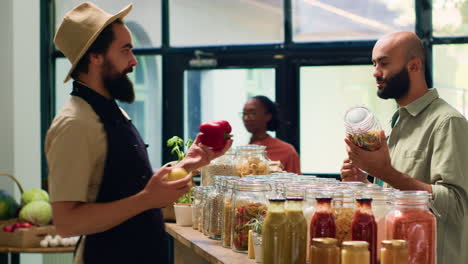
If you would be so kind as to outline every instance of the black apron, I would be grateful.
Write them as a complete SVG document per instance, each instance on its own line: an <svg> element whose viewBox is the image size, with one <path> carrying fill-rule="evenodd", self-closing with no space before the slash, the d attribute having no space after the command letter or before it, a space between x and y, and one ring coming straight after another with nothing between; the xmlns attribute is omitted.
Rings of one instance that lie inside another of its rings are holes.
<svg viewBox="0 0 468 264"><path fill-rule="evenodd" d="M122 113L115 100L109 100L80 83L74 82L72 96L80 97L90 104L102 122L107 136L107 157L102 181L96 202L102 203L116 201L133 195L141 191L146 185L153 173L148 157L146 146L133 124ZM122 263L168 263L168 251L163 219L161 209L153 209L140 213L117 226L106 231L86 236L83 259L85 264Z"/></svg>

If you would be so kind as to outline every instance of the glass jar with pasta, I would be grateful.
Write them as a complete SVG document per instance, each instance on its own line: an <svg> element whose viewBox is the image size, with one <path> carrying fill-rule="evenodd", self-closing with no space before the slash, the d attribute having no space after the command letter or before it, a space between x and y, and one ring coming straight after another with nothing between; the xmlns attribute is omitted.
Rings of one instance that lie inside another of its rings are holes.
<svg viewBox="0 0 468 264"><path fill-rule="evenodd" d="M255 145L237 146L236 171L237 175L243 177L249 175L265 175L269 174L269 161L267 157L266 158L265 146Z"/></svg>
<svg viewBox="0 0 468 264"><path fill-rule="evenodd" d="M347 136L353 143L361 148L369 151L373 151L379 149L381 145L380 138L380 134L381 126L378 120L370 110L364 106L360 105L351 108L347 111L345 115L344 120Z"/></svg>
<svg viewBox="0 0 468 264"><path fill-rule="evenodd" d="M232 201L231 242L232 249L237 252L247 253L248 247L248 233L251 228L249 224L256 219L261 219L266 215L267 209L266 192L270 189L269 185L257 180L238 180L235 185Z"/></svg>

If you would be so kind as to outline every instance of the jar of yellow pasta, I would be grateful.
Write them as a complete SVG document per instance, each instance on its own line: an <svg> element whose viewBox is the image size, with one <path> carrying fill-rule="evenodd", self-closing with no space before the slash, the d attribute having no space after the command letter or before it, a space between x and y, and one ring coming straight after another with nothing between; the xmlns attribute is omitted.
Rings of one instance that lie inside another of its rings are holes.
<svg viewBox="0 0 468 264"><path fill-rule="evenodd" d="M249 175L265 175L269 174L269 161L266 155L265 146L257 145L250 145L240 146L236 148L237 153L236 162L236 171L237 175L243 177Z"/></svg>

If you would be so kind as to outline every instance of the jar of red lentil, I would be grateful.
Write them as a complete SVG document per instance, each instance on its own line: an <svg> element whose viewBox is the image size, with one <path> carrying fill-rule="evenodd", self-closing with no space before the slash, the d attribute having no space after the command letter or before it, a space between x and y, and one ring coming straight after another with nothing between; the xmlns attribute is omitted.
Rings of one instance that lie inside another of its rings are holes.
<svg viewBox="0 0 468 264"><path fill-rule="evenodd" d="M422 263L429 264L436 264L436 219L429 209L430 196L428 192L424 191L398 191L394 193L394 208L386 217L387 239L394 240L394 239L405 240L408 242L408 264L418 264Z"/></svg>

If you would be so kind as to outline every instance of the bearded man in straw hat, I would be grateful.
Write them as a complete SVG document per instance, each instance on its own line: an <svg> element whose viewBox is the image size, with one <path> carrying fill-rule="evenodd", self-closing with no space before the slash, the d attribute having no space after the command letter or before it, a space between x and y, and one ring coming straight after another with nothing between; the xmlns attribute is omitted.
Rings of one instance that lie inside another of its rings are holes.
<svg viewBox="0 0 468 264"><path fill-rule="evenodd" d="M124 111L118 107L115 100L132 103L135 97L133 86L127 75L138 63L132 51L132 38L122 19L133 9L131 4L114 15L109 14L88 1L74 8L66 14L53 40L57 47L70 61L72 66L64 81L74 80L70 99L54 119L47 135L45 148L49 171L49 187L53 211L53 218L58 234L64 237L73 236L82 236L74 263L167 263L167 253L164 226L161 208L171 204L189 190L190 176L171 182L164 181L170 169L164 167L153 174L144 142ZM208 164L213 159L223 154L232 145L231 140L222 151L216 153L201 144L197 138L185 157L177 166L190 171Z"/></svg>

